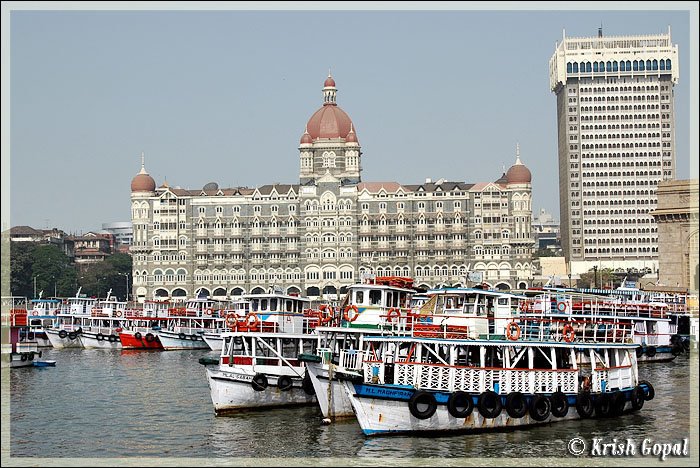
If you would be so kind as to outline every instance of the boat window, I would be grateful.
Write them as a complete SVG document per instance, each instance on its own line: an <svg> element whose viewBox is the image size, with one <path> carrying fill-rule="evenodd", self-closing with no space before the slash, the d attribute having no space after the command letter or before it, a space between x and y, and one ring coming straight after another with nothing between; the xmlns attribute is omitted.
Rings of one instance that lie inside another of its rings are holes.
<svg viewBox="0 0 700 468"><path fill-rule="evenodd" d="M308 354L316 354L317 352L317 342L314 338L314 340L303 340L302 343L302 352Z"/></svg>
<svg viewBox="0 0 700 468"><path fill-rule="evenodd" d="M257 299L253 299L251 303L251 310L254 311L258 311L259 307L259 300Z"/></svg>
<svg viewBox="0 0 700 468"><path fill-rule="evenodd" d="M572 369L573 367L571 361L571 354L569 349L565 348L556 348L555 351L556 361L556 365L557 369Z"/></svg>
<svg viewBox="0 0 700 468"><path fill-rule="evenodd" d="M386 305L389 307L393 307L397 306L396 299L395 295L390 291L387 291L386 296Z"/></svg>
<svg viewBox="0 0 700 468"><path fill-rule="evenodd" d="M505 298L501 297L503 298L498 298L498 304L501 305L507 305L508 303L508 298Z"/></svg>
<svg viewBox="0 0 700 468"><path fill-rule="evenodd" d="M277 298L274 298L270 299L270 310L273 311L277 311L278 308L277 301L278 303Z"/></svg>
<svg viewBox="0 0 700 468"><path fill-rule="evenodd" d="M260 310L265 311L269 310L268 307L268 300L266 299L262 299L261 302Z"/></svg>
<svg viewBox="0 0 700 468"><path fill-rule="evenodd" d="M381 290L370 290L369 292L370 304L373 305L379 305L381 302L381 297L382 293Z"/></svg>
<svg viewBox="0 0 700 468"><path fill-rule="evenodd" d="M293 310L293 304L291 300L286 300L285 303L285 310L288 312L292 312Z"/></svg>
<svg viewBox="0 0 700 468"><path fill-rule="evenodd" d="M364 291L360 290L355 292L355 304L363 304L364 300Z"/></svg>

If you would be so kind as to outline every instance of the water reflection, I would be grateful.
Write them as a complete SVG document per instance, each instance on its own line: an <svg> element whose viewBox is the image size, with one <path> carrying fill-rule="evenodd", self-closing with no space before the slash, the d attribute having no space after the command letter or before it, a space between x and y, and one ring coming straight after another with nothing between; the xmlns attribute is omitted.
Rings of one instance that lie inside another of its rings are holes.
<svg viewBox="0 0 700 468"><path fill-rule="evenodd" d="M690 368L697 368L697 355L666 364L646 364L639 367L640 378L653 382L657 395L641 411L618 418L561 422L524 430L424 437L402 436L365 437L356 421L351 419L326 426L321 424L322 416L317 406L271 410L216 417L211 402L204 367L198 363L199 357L214 355L203 350L180 351L118 351L67 349L63 350L47 349L43 358L57 360L56 368L13 369L9 378L11 394L11 454L14 458L31 456L92 458L133 456L158 457L257 458L362 458L368 460L390 457L399 459L520 458L528 465L533 457L574 457L567 452L567 441L576 436L583 438L676 440L688 436L690 424ZM696 411L693 427L698 426ZM697 384L691 389L697 396Z"/></svg>

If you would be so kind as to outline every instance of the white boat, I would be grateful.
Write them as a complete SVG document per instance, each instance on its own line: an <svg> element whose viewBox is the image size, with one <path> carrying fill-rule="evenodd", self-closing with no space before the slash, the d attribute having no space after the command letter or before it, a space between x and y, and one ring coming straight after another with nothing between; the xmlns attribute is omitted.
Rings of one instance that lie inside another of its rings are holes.
<svg viewBox="0 0 700 468"><path fill-rule="evenodd" d="M20 344L24 341L35 342L37 347L51 347L51 343L46 335L44 327L50 327L57 315L61 310L63 303L60 299L53 298L43 299L40 297L30 301L30 305L28 311L28 324L29 328L20 337Z"/></svg>
<svg viewBox="0 0 700 468"><path fill-rule="evenodd" d="M316 404L314 389L306 376L304 363L299 361L298 356L302 354L316 354L318 338L315 334L306 334L240 331L223 334L224 343L218 365L205 367L214 410L217 415L234 412L267 408Z"/></svg>
<svg viewBox="0 0 700 468"><path fill-rule="evenodd" d="M285 294L281 291L272 289L267 293L245 294L234 300L224 312L225 322L225 329L204 333L203 337L205 341L212 350L221 350L223 341L222 333L230 331L262 331L276 333L306 333L311 329L305 325L319 319L317 315L313 315L313 320L304 321L296 319L306 316L310 313L310 299L302 296ZM330 318L330 313L326 317Z"/></svg>
<svg viewBox="0 0 700 468"><path fill-rule="evenodd" d="M631 340L638 345L636 350L638 362L668 362L685 351L681 341L676 341L677 323L672 322L670 312L672 305L648 295L639 295L639 290L627 288L619 288L615 290L564 290L549 289L542 291L529 292L530 298L520 304L520 316L545 317L570 323L579 335L585 332L589 335L585 340L604 340L605 333L621 326L631 328ZM607 295L591 293L600 291L610 291ZM595 330L596 336L590 336Z"/></svg>
<svg viewBox="0 0 700 468"><path fill-rule="evenodd" d="M342 380L350 375L357 375L361 368L360 356L357 350L362 349L364 335L401 334L410 333L412 318L429 299L427 294L417 294L412 287L412 279L403 277L378 277L366 274L362 282L349 286L346 296L341 305L342 319L336 327L321 326L316 328L316 332L319 336L319 346L318 355L304 355L299 358L306 362L310 380L312 384L324 419L330 421L343 418L354 417L352 406L343 388Z"/></svg>
<svg viewBox="0 0 700 468"><path fill-rule="evenodd" d="M223 331L235 330L238 322L244 320L251 311L251 301L240 297L238 299L234 299L222 313L225 318L226 329ZM223 344L222 331L203 332L202 337L209 348L214 351L221 351Z"/></svg>
<svg viewBox="0 0 700 468"><path fill-rule="evenodd" d="M153 330L164 350L208 349L209 347L203 338L203 334L209 332L221 332L225 326L225 319L222 312L228 307L228 302L211 299L204 297L198 297L187 300L184 307L169 308L166 325L157 330Z"/></svg>
<svg viewBox="0 0 700 468"><path fill-rule="evenodd" d="M1 366L9 368L32 367L38 362L35 358L41 357L42 352L38 349L37 340L29 341L26 339L27 335L27 330L29 329L27 312L26 308L21 308L16 302L10 307L6 298L3 298L2 311L3 316L9 317L8 322L3 326L7 328L9 341L3 344L2 351ZM24 341L20 342L20 335L25 337ZM20 349L21 342L22 348Z"/></svg>
<svg viewBox="0 0 700 468"><path fill-rule="evenodd" d="M619 417L623 412L638 410L655 395L651 383L638 380L635 345L618 343L582 343L440 338L368 336L364 340L361 378L342 381L364 435L427 432L473 432L516 428L595 416L601 418ZM588 356L587 364L578 364L580 352Z"/></svg>
<svg viewBox="0 0 700 468"><path fill-rule="evenodd" d="M82 348L83 346L80 337L83 320L91 316L92 309L97 302L97 298L80 297L80 288L75 296L67 299L54 319L50 327L44 327L44 330L52 346L59 349L66 348Z"/></svg>

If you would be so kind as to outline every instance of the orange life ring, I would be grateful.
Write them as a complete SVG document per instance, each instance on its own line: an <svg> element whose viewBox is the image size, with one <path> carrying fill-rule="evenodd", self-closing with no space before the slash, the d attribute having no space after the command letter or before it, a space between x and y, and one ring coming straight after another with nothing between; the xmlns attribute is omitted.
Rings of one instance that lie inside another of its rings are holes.
<svg viewBox="0 0 700 468"><path fill-rule="evenodd" d="M521 330L518 324L512 321L507 324L506 329L506 335L508 339L514 341L518 340L521 334Z"/></svg>
<svg viewBox="0 0 700 468"><path fill-rule="evenodd" d="M227 313L225 321L227 326L233 330L231 331L234 331L237 325L238 320L236 314L234 313Z"/></svg>
<svg viewBox="0 0 700 468"><path fill-rule="evenodd" d="M249 313L246 317L245 319L245 323L250 331L253 331L257 330L260 324L260 320L258 316L257 315L253 313ZM253 319L251 323L251 318Z"/></svg>
<svg viewBox="0 0 700 468"><path fill-rule="evenodd" d="M564 312L566 311L568 306L567 306L566 302L559 302L557 305L557 310L560 312Z"/></svg>
<svg viewBox="0 0 700 468"><path fill-rule="evenodd" d="M345 307L343 314L343 319L346 321L350 322L354 322L357 318L359 315L359 311L357 306L355 305L349 305ZM348 312L352 308L355 312L352 318L349 317Z"/></svg>
<svg viewBox="0 0 700 468"><path fill-rule="evenodd" d="M37 312L36 310L32 312L33 317L34 316L38 316L39 315L38 310Z"/></svg>
<svg viewBox="0 0 700 468"><path fill-rule="evenodd" d="M530 309L530 305L529 301L521 301L519 305L519 310L522 312L528 312Z"/></svg>
<svg viewBox="0 0 700 468"><path fill-rule="evenodd" d="M211 316L213 313L213 309L211 308L209 308L205 310L205 314L208 316Z"/></svg>
<svg viewBox="0 0 700 468"><path fill-rule="evenodd" d="M118 317L121 317L122 316L122 312L120 311L116 311L116 314L114 314Z"/></svg>
<svg viewBox="0 0 700 468"><path fill-rule="evenodd" d="M562 332L564 341L568 343L574 341L575 337L575 332L574 327L570 324L566 324L563 328Z"/></svg>
<svg viewBox="0 0 700 468"><path fill-rule="evenodd" d="M394 319L394 318L399 319L401 315L399 309L395 308L390 308L387 313L387 321L393 323Z"/></svg>

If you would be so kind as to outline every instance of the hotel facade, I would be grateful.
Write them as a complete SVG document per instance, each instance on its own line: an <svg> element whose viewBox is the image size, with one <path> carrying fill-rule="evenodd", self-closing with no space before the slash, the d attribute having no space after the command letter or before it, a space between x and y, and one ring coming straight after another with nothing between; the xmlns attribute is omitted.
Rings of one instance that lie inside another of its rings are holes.
<svg viewBox="0 0 700 468"><path fill-rule="evenodd" d="M533 277L532 255L534 243L531 227L532 215L531 176L516 147L515 163L495 181L474 183L426 179L424 183L362 182L362 153L353 122L336 103L337 87L330 75L323 85L323 105L308 119L298 147L300 168L298 184L275 184L252 188L244 187L221 188L213 181L199 190L186 190L163 183L160 187L146 171L142 155L142 169L131 181L131 203L133 274L132 294L140 300L169 297L177 299L204 293L217 298L264 291L277 286L286 292L334 300L365 273L413 277L416 285L425 288L482 283L502 289L529 287Z"/></svg>
<svg viewBox="0 0 700 468"><path fill-rule="evenodd" d="M604 37L600 29L597 37L575 38L564 36L550 60L550 87L557 100L558 147L561 237L562 248L572 273L584 273L594 266L601 268L657 271L659 254L657 223L651 213L657 206L657 187L659 182L676 178L674 87L679 78L678 46L672 44L670 29L667 34Z"/></svg>

